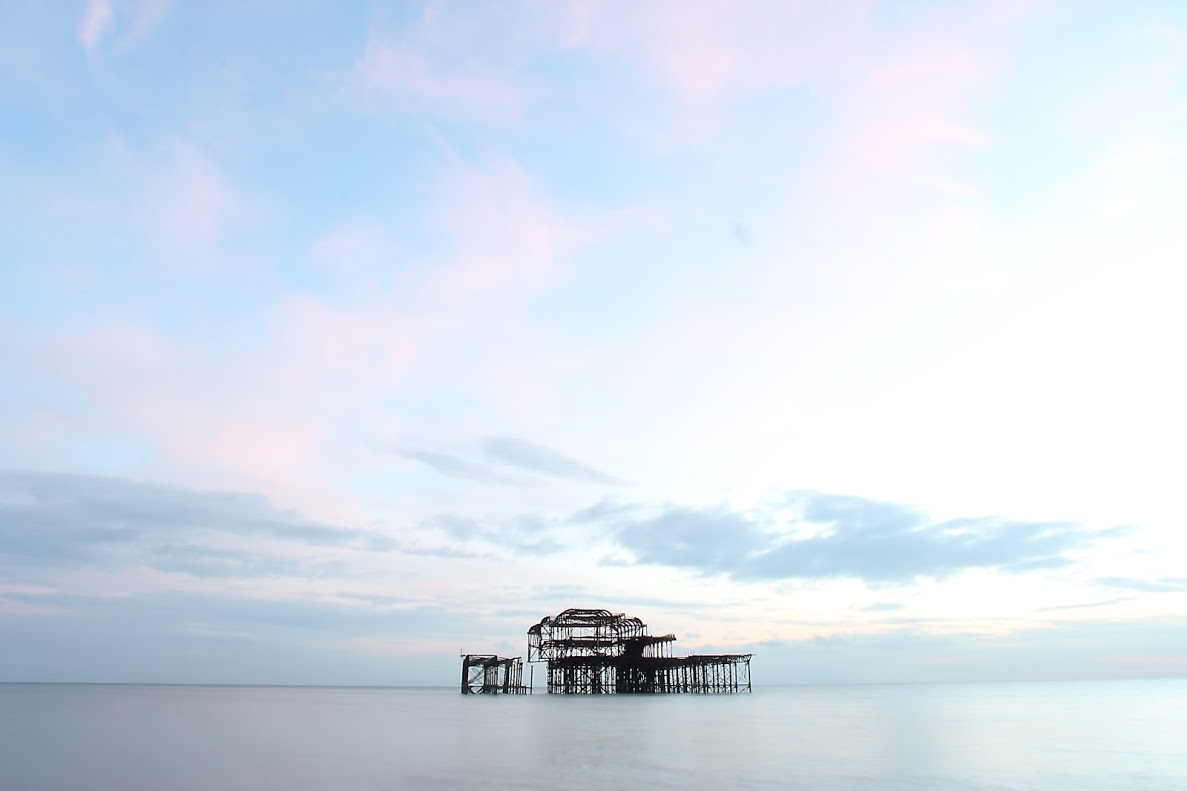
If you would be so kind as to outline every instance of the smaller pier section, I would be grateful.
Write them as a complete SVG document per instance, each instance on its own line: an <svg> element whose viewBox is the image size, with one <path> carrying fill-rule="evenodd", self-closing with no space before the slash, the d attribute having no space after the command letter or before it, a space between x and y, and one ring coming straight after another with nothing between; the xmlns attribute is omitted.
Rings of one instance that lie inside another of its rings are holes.
<svg viewBox="0 0 1187 791"><path fill-rule="evenodd" d="M522 657L513 657L509 658L490 655L462 654L461 694L525 694L530 692L530 688L522 684Z"/></svg>

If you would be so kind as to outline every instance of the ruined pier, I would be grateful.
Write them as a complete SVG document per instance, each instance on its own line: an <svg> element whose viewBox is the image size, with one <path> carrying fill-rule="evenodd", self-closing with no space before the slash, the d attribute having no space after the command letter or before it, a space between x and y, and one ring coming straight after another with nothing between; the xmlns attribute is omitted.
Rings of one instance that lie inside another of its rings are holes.
<svg viewBox="0 0 1187 791"><path fill-rule="evenodd" d="M735 693L751 691L750 668L751 654L673 655L674 634L650 635L646 624L639 619L601 609L574 609L544 618L528 630L528 663L546 662L548 692L555 694L659 694L682 693ZM506 690L522 683L522 663L520 658L508 659L485 655L466 655L463 665L462 692Z"/></svg>

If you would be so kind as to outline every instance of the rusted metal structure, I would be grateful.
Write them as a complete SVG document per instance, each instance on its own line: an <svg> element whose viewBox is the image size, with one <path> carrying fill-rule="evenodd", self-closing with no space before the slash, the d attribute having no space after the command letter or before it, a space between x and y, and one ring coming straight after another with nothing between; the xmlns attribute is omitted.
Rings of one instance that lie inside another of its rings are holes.
<svg viewBox="0 0 1187 791"><path fill-rule="evenodd" d="M672 656L672 645L676 640L675 635L652 636L640 619L599 609L568 609L558 615L546 617L528 630L528 662L547 662L548 692L562 694L694 693L726 693L751 692L750 654Z"/></svg>
<svg viewBox="0 0 1187 791"><path fill-rule="evenodd" d="M522 694L530 692L530 688L522 684L522 657L505 658L494 655L482 655L466 654L462 658L461 694Z"/></svg>

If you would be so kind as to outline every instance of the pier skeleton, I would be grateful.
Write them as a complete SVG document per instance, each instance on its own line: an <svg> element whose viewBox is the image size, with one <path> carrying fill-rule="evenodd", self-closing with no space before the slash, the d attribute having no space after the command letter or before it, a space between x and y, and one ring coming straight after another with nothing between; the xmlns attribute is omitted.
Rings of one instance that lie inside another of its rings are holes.
<svg viewBox="0 0 1187 791"><path fill-rule="evenodd" d="M528 662L546 662L548 692L557 694L720 693L751 692L750 654L728 654L672 656L672 644L677 640L674 635L649 635L647 626L639 619L601 609L568 609L557 615L544 618L528 630Z"/></svg>

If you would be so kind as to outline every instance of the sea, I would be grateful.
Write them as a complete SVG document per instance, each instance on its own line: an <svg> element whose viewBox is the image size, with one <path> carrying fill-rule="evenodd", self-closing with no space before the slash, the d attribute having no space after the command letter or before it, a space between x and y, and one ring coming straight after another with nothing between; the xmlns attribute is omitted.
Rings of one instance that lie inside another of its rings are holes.
<svg viewBox="0 0 1187 791"><path fill-rule="evenodd" d="M713 695L573 696L538 694L519 696L462 695L454 688L408 688L0 684L0 788L4 791L202 791L329 791L417 789L852 789L1000 790L1009 789L1187 789L1187 679L1016 683L857 685L756 687L751 694Z"/></svg>

